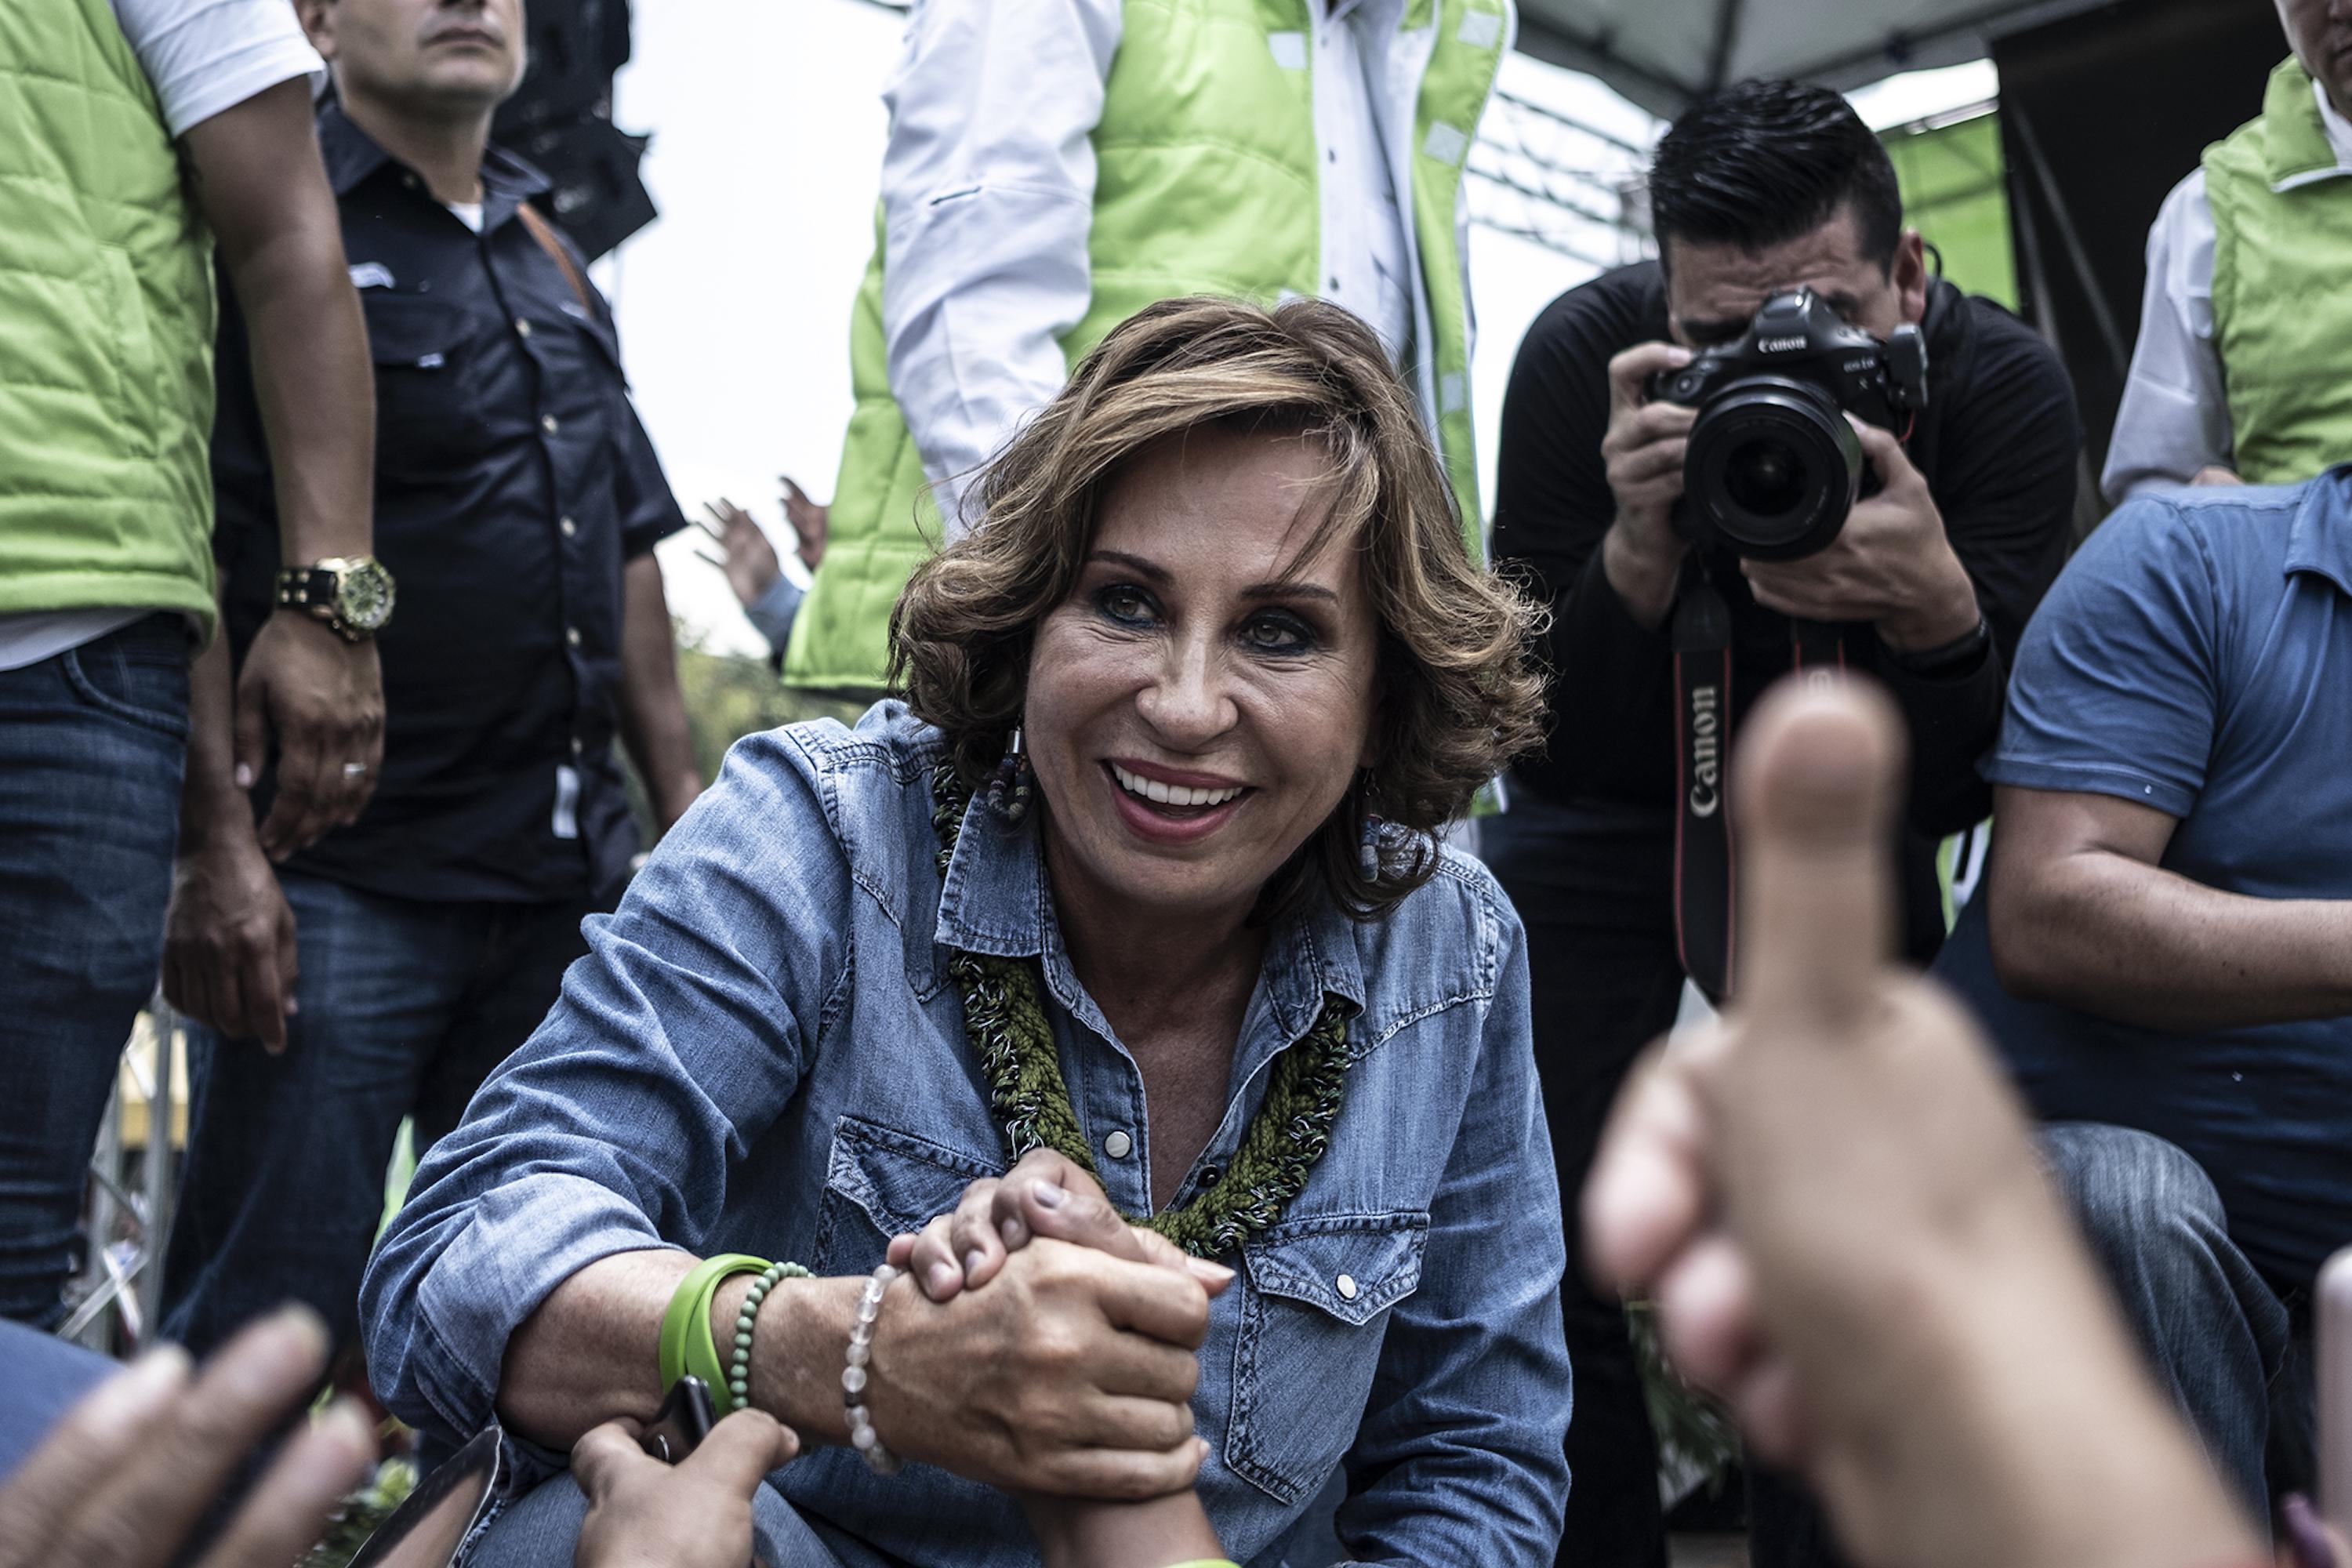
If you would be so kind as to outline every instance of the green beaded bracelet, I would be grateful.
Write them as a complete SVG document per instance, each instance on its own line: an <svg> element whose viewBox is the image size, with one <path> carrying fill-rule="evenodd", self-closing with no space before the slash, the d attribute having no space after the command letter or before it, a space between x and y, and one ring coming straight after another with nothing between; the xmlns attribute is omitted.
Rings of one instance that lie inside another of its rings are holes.
<svg viewBox="0 0 2352 1568"><path fill-rule="evenodd" d="M754 1326L763 1300L780 1279L812 1279L811 1271L795 1262L771 1263L754 1282L740 1307L737 1317L727 1390L736 1409L749 1406L749 1382Z"/></svg>

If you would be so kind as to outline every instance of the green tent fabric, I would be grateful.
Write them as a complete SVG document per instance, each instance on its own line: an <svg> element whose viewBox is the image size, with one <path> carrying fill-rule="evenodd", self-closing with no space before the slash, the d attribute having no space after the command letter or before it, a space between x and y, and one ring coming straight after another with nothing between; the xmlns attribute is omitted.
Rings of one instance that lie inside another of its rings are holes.
<svg viewBox="0 0 2352 1568"><path fill-rule="evenodd" d="M1884 137L1902 190L1907 219L1941 253L1946 276L1965 291L1983 295L2015 310L2017 295L1999 115L1989 110L1949 123L1890 132Z"/></svg>

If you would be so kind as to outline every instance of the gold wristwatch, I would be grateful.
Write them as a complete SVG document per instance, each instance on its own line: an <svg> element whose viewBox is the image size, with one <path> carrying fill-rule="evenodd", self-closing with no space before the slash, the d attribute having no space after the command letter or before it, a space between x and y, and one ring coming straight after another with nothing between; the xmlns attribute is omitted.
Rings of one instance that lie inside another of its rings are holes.
<svg viewBox="0 0 2352 1568"><path fill-rule="evenodd" d="M373 556L325 558L310 565L283 567L276 575L276 603L279 607L301 610L322 622L346 641L356 644L374 636L390 621L395 600L394 582L390 573Z"/></svg>

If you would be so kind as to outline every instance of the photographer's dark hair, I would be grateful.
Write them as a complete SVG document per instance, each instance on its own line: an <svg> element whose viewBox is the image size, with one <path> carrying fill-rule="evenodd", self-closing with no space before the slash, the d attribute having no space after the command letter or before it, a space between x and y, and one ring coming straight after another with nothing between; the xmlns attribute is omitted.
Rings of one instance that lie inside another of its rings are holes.
<svg viewBox="0 0 2352 1568"><path fill-rule="evenodd" d="M1817 228L1851 201L1863 252L1889 268L1902 231L1902 203L1895 174L1884 146L1842 96L1822 88L1783 80L1748 80L1722 89L1699 101L1675 122L1654 150L1649 178L1654 228L1663 254L1669 239L1705 245L1735 245L1749 252L1786 242Z"/></svg>

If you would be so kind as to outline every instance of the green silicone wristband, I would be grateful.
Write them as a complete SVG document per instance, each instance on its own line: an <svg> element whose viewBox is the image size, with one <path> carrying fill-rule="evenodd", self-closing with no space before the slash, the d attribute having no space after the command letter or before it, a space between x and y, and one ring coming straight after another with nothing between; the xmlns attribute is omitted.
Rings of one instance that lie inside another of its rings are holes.
<svg viewBox="0 0 2352 1568"><path fill-rule="evenodd" d="M660 1384L665 1393L689 1372L706 1384L719 1415L730 1414L733 1407L726 1384L726 1372L719 1358L709 1326L710 1303L722 1281L736 1273L759 1272L770 1267L767 1260L747 1255L729 1254L705 1259L688 1272L673 1294L661 1322L658 1345Z"/></svg>

